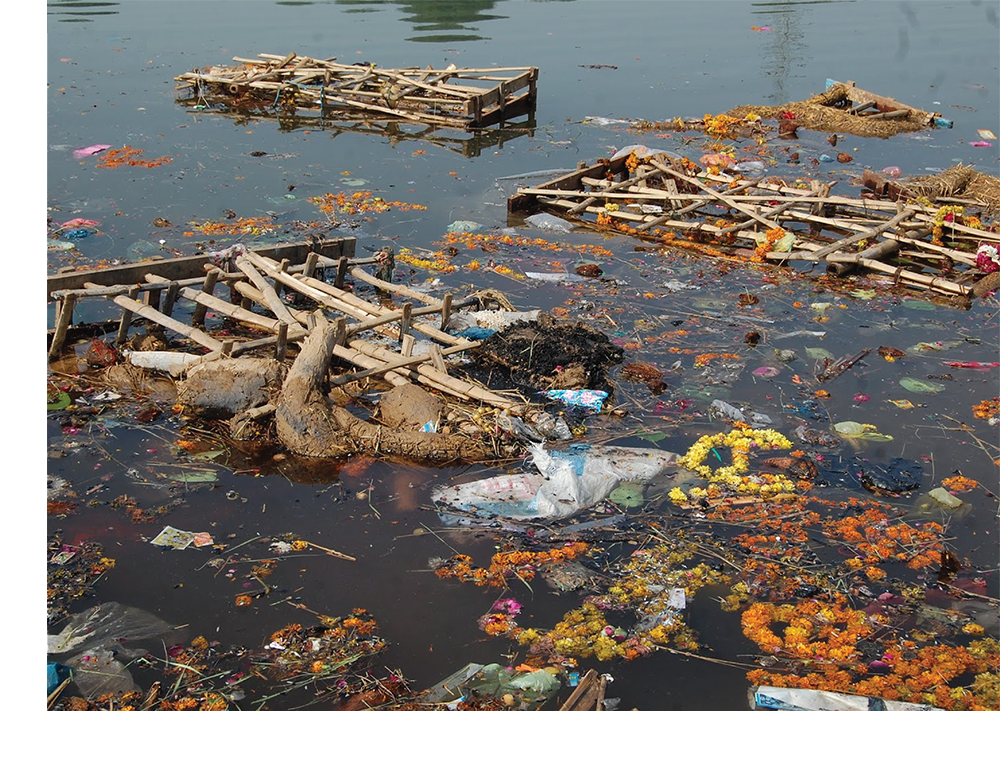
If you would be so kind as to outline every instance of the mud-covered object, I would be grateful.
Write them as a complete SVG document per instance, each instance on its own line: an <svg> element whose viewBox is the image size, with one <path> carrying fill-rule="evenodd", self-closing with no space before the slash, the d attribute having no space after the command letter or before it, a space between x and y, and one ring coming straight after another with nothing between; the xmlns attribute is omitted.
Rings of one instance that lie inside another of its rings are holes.
<svg viewBox="0 0 1000 757"><path fill-rule="evenodd" d="M854 460L849 466L851 472L864 488L876 493L885 494L897 494L916 489L920 486L923 474L923 468L921 464L913 460L900 457L890 459L884 463L879 463L869 460Z"/></svg>
<svg viewBox="0 0 1000 757"><path fill-rule="evenodd" d="M438 398L426 391L412 384L403 384L385 392L379 401L379 412L382 422L391 428L408 429L419 429L429 422L437 427L444 409L444 403Z"/></svg>
<svg viewBox="0 0 1000 757"><path fill-rule="evenodd" d="M475 351L474 359L480 367L491 370L500 369L513 384L538 390L560 389L608 389L607 368L623 360L623 350L611 342L605 334L581 323L544 323L540 321L513 324L491 336ZM572 377L571 385L567 385L567 377Z"/></svg>
<svg viewBox="0 0 1000 757"><path fill-rule="evenodd" d="M275 360L267 358L225 358L200 364L188 371L186 380L178 385L178 401L186 406L207 413L227 417L268 402L280 388L286 372L282 364Z"/></svg>

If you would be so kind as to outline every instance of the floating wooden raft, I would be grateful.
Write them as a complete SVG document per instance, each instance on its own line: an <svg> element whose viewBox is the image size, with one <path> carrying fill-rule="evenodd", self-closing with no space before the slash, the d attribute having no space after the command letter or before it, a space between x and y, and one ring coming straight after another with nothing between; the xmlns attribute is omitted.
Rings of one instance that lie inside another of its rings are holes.
<svg viewBox="0 0 1000 757"><path fill-rule="evenodd" d="M198 361L238 356L259 349L273 349L279 361L285 357L288 343L302 341L314 324L314 310L335 311L337 334L334 356L362 369L333 378L334 385L378 375L394 386L414 381L460 398L508 410L521 403L449 374L445 358L477 346L481 343L457 337L443 330L452 312L479 303L473 296L456 302L450 293L439 298L379 279L361 267L378 263L378 258L353 258L354 239L326 242L344 254L334 260L313 250L306 252L302 264L290 266L290 258L273 259L276 251L293 253L304 244L243 251L234 261L235 272L226 272L201 256L111 269L117 275L94 270L95 280L69 280L77 289L57 287L68 282L65 273L49 279L50 296L58 305L49 351L50 358L58 355L65 343L75 304L84 298L106 298L122 310L115 344L124 344L137 317L178 334L207 351ZM212 335L205 327L205 316L209 310L271 335L238 341L229 336ZM407 302L396 310L366 301L347 289L347 277L419 303ZM279 295L282 289L296 292L315 305L311 310L299 310L285 303ZM196 304L187 324L174 316L173 309L179 298ZM359 337L369 330L396 340L400 347L394 350ZM180 271L185 276L196 262L203 268L200 276L172 280L161 274ZM415 332L431 340L428 351L414 355ZM229 301L214 294L220 283L229 289ZM328 281L324 271L336 270L333 282Z"/></svg>
<svg viewBox="0 0 1000 757"><path fill-rule="evenodd" d="M873 93L857 87L854 81L838 82L832 79L826 79L826 87L828 91L834 87L845 87L849 113L870 118L905 118L918 115L925 125L929 127L946 128L953 128L952 121L943 117L939 114L923 110L900 102L895 99Z"/></svg>
<svg viewBox="0 0 1000 757"><path fill-rule="evenodd" d="M484 128L530 113L535 107L538 69L534 67L462 69L452 65L444 69L424 68L381 69L372 64L339 65L334 59L316 59L291 53L284 56L261 53L258 58L233 57L238 66L213 66L177 76L178 89L194 88L193 99L206 104L221 103L237 108L254 101L268 103L274 112L294 113L302 108L330 118L351 117L362 111L381 119L399 119L466 129Z"/></svg>
<svg viewBox="0 0 1000 757"><path fill-rule="evenodd" d="M669 245L670 240L679 236L728 246L744 257L753 257L768 231L780 229L795 235L790 250L769 250L762 257L779 264L794 260L826 264L827 272L841 275L860 268L893 277L899 284L947 295L968 297L974 279L982 274L975 267L975 247L979 242L1000 243L1000 235L954 222L942 223L942 243L934 241L937 207L831 195L832 184L813 182L811 190L786 186L780 181L763 177L752 180L697 171L691 162L655 153L629 165L629 155L601 161L533 187L521 189L507 200L509 213L534 212L540 207L601 230L628 234Z"/></svg>

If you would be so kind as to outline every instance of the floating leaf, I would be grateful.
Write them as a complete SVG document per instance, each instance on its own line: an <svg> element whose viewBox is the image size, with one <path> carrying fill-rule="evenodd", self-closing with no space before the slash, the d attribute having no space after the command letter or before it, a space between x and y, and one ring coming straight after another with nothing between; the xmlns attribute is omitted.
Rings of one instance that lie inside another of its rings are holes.
<svg viewBox="0 0 1000 757"><path fill-rule="evenodd" d="M907 356L905 352L896 348L885 346L880 346L878 349L878 354L888 361L892 362L899 358Z"/></svg>
<svg viewBox="0 0 1000 757"><path fill-rule="evenodd" d="M640 438L650 442L655 443L660 441L666 438L666 434L662 432L647 432L636 435Z"/></svg>
<svg viewBox="0 0 1000 757"><path fill-rule="evenodd" d="M963 343L961 340L949 340L945 341L925 342L920 342L910 348L910 352L922 352L941 351L950 349Z"/></svg>
<svg viewBox="0 0 1000 757"><path fill-rule="evenodd" d="M776 359L783 363L789 363L795 361L797 358L795 351L790 349L780 350L776 349L774 352Z"/></svg>
<svg viewBox="0 0 1000 757"><path fill-rule="evenodd" d="M874 298L878 293L874 290L855 290L851 292L850 291L850 295L858 299L866 300L870 300Z"/></svg>
<svg viewBox="0 0 1000 757"><path fill-rule="evenodd" d="M643 504L644 500L642 485L634 482L627 482L619 485L608 497L609 500L626 508L634 508L639 507Z"/></svg>
<svg viewBox="0 0 1000 757"><path fill-rule="evenodd" d="M925 311L935 310L937 308L933 303L923 300L909 298L905 298L900 302L903 306L909 309Z"/></svg>
<svg viewBox="0 0 1000 757"><path fill-rule="evenodd" d="M69 406L72 402L70 395L63 391L60 391L56 396L54 402L47 403L47 410L60 410Z"/></svg>
<svg viewBox="0 0 1000 757"><path fill-rule="evenodd" d="M818 347L805 347L804 350L807 356L811 359L816 360L827 359L832 360L834 359L834 355L826 349Z"/></svg>
<svg viewBox="0 0 1000 757"><path fill-rule="evenodd" d="M202 452L189 454L190 458L198 460L211 460L224 454L224 450L210 450Z"/></svg>
<svg viewBox="0 0 1000 757"><path fill-rule="evenodd" d="M892 436L882 434L877 432L877 427L871 424L863 424L853 421L845 421L835 424L834 428L838 433L846 438L857 439L861 439L871 441L893 441Z"/></svg>
<svg viewBox="0 0 1000 757"><path fill-rule="evenodd" d="M900 379L899 384L909 391L917 393L936 393L942 391L946 388L943 384L906 377L907 378Z"/></svg>
<svg viewBox="0 0 1000 757"><path fill-rule="evenodd" d="M185 483L213 483L217 481L217 473L214 471L192 471L176 474L171 477L173 481Z"/></svg>

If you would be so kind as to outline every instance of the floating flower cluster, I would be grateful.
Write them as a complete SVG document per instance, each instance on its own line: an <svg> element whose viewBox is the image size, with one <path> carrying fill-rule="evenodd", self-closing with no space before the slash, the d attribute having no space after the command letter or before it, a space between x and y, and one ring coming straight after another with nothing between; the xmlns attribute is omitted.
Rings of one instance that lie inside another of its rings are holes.
<svg viewBox="0 0 1000 757"><path fill-rule="evenodd" d="M144 155L144 150L125 145L121 148L110 150L98 158L96 165L101 168L117 168L125 165L130 166L148 168L157 167L172 161L172 157L166 156L155 159L145 159L140 156Z"/></svg>
<svg viewBox="0 0 1000 757"><path fill-rule="evenodd" d="M755 252L753 259L758 262L763 261L767 253L772 252L776 243L785 238L787 232L779 227L771 228L764 234L764 239L756 245Z"/></svg>
<svg viewBox="0 0 1000 757"><path fill-rule="evenodd" d="M345 193L327 193L323 195L308 198L310 202L316 205L326 214L335 216L337 212L353 215L360 215L372 213L382 213L394 209L407 211L412 210L426 210L426 206L393 201L387 201L369 191L360 191L349 194Z"/></svg>
<svg viewBox="0 0 1000 757"><path fill-rule="evenodd" d="M415 267L440 273L452 273L458 268L448 260L444 252L435 253L433 258L429 259L417 257L407 250L403 249L397 254L396 259L401 262Z"/></svg>
<svg viewBox="0 0 1000 757"><path fill-rule="evenodd" d="M961 205L944 205L938 209L933 223L932 240L933 244L944 245L944 229L946 223L951 223L968 226L974 228L981 228L981 223L978 218L964 216L965 208Z"/></svg>
<svg viewBox="0 0 1000 757"><path fill-rule="evenodd" d="M978 486L978 482L972 479L959 475L945 478L941 481L942 486L952 491L961 492L970 491Z"/></svg>
<svg viewBox="0 0 1000 757"><path fill-rule="evenodd" d="M749 454L759 451L790 448L792 444L787 438L772 429L756 429L737 427L731 431L701 437L677 462L681 466L693 471L717 487L713 490L693 487L690 494L697 497L718 496L726 490L743 494L758 494L763 498L796 491L796 483L782 474L762 474L755 476L747 476L749 469ZM705 462L710 452L714 451L718 457L718 448L729 448L731 453L731 464L714 470ZM678 487L669 492L669 497L676 503L686 501L687 497Z"/></svg>
<svg viewBox="0 0 1000 757"><path fill-rule="evenodd" d="M602 210L598 212L596 221L599 226L611 226L615 223L611 214L620 211L620 206L615 203L606 203Z"/></svg>
<svg viewBox="0 0 1000 757"><path fill-rule="evenodd" d="M690 551L678 551L662 544L654 547L635 551L621 571L621 577L610 586L606 594L588 597L579 608L568 611L552 630L512 628L507 635L528 648L531 654L540 656L553 655L596 658L603 661L614 659L630 660L650 654L659 647L666 646L684 650L698 650L697 634L683 621L682 606L670 590L684 590L685 602L704 586L725 582L727 578L718 571L702 563L689 569L679 565L691 556ZM630 630L611 625L605 613L612 610L632 612L638 620Z"/></svg>
<svg viewBox="0 0 1000 757"><path fill-rule="evenodd" d="M993 638L978 639L964 646L938 643L920 647L912 639L899 639L888 627L887 618L878 612L850 609L845 596L837 594L827 601L803 600L795 604L772 605L756 602L743 612L741 623L744 634L769 655L794 661L794 673L779 666L751 671L747 677L752 684L824 690L925 704L945 709L966 710L996 710L1000 705L1000 677L996 674L1000 663L1000 644ZM967 686L949 686L960 677L971 679ZM776 632L773 627L777 624L783 626Z"/></svg>
<svg viewBox="0 0 1000 757"><path fill-rule="evenodd" d="M522 609L522 605L512 598L505 598L496 601L489 612L480 617L478 624L479 628L491 636L503 636L509 634L517 625L515 619Z"/></svg>
<svg viewBox="0 0 1000 757"><path fill-rule="evenodd" d="M882 561L905 562L908 567L916 569L938 564L941 558L943 526L939 523L932 521L912 525L899 520L893 521L889 506L875 501L862 502L854 498L848 498L848 503L827 503L839 507L849 506L859 509L860 513L826 518L820 523L823 533L829 537L844 542L857 552L858 565L874 565ZM826 501L814 499L817 503Z"/></svg>
<svg viewBox="0 0 1000 757"><path fill-rule="evenodd" d="M467 249L478 249L488 253L521 251L527 248L535 248L551 252L564 252L575 253L582 257L597 256L612 256L613 252L599 245L558 243L539 238L517 236L508 234L483 234L467 232L448 232L439 244L463 246Z"/></svg>
<svg viewBox="0 0 1000 757"><path fill-rule="evenodd" d="M702 353L696 356L694 362L694 367L701 368L706 366L713 361L718 359L725 360L736 360L740 358L740 355L735 353L717 353L711 352L709 353Z"/></svg>
<svg viewBox="0 0 1000 757"><path fill-rule="evenodd" d="M237 218L226 221L208 221L200 223L192 222L192 227L202 234L211 236L236 235L246 235L257 236L275 232L277 227L269 216L260 216L258 217Z"/></svg>
<svg viewBox="0 0 1000 757"><path fill-rule="evenodd" d="M508 579L516 577L528 582L536 576L538 566L575 559L587 551L589 545L583 542L570 542L564 546L542 551L527 551L521 550L501 551L494 555L488 568L475 567L471 556L464 554L453 555L434 571L439 578L455 578L462 582L470 582L480 586L506 586Z"/></svg>
<svg viewBox="0 0 1000 757"><path fill-rule="evenodd" d="M983 400L975 404L972 408L973 416L979 419L987 420L992 425L996 425L1000 420L1000 397L994 397L994 398Z"/></svg>
<svg viewBox="0 0 1000 757"><path fill-rule="evenodd" d="M1000 249L997 245L993 245L983 242L978 246L975 264L978 269L984 273L992 273L1000 270Z"/></svg>
<svg viewBox="0 0 1000 757"><path fill-rule="evenodd" d="M718 138L734 138L739 135L734 130L739 127L760 119L756 114L749 114L744 118L737 118L723 114L715 115L705 114L703 118L704 130L710 136ZM749 116L756 116L750 120Z"/></svg>
<svg viewBox="0 0 1000 757"><path fill-rule="evenodd" d="M732 504L722 501L705 513L706 519L740 525L753 525L753 530L736 534L732 539L733 543L768 558L780 556L786 564L796 562L803 557L803 547L810 539L806 529L817 524L821 518L819 514L807 508L805 498L784 493L766 501L758 500L745 505ZM711 484L708 488L709 496L714 496Z"/></svg>

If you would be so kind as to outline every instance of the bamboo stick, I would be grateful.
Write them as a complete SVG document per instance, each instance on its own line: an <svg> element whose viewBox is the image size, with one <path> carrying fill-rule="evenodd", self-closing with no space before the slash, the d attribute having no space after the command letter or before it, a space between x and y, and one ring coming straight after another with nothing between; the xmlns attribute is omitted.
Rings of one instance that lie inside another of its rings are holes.
<svg viewBox="0 0 1000 757"><path fill-rule="evenodd" d="M242 307L234 305L214 296L192 288L185 287L180 289L180 296L197 304L214 310L236 320L273 332L277 331L279 321L260 315ZM243 282L236 282L235 285L240 293L246 295L244 288L253 289ZM164 278L151 274L147 274L147 279L155 283L164 282Z"/></svg>
<svg viewBox="0 0 1000 757"><path fill-rule="evenodd" d="M430 352L414 356L403 351L398 360L392 360L377 367L370 368L356 373L344 374L331 379L331 385L341 385L379 374L384 372L406 367L431 360L432 358ZM442 357L464 351L471 347L463 345L457 345L439 351ZM474 342L473 346L479 346L480 342ZM407 335L411 341L412 336Z"/></svg>
<svg viewBox="0 0 1000 757"><path fill-rule="evenodd" d="M852 264L858 264L862 260L866 259L870 260L887 257L899 250L901 242L894 240L886 240L859 253L832 253L826 256L827 264L827 272L836 275L843 275L852 269ZM904 235L910 239L918 239L931 231L930 226L908 232Z"/></svg>
<svg viewBox="0 0 1000 757"><path fill-rule="evenodd" d="M626 180L617 182L608 187L608 191L612 191L633 186L654 176L663 171L662 167L657 166L657 170L651 172L638 175ZM567 210L567 214L575 215L598 199L597 197L592 195Z"/></svg>
<svg viewBox="0 0 1000 757"><path fill-rule="evenodd" d="M858 265L890 275L894 278L915 287L939 291L943 293L957 296L968 297L973 289L964 285L955 283L940 277L929 276L903 269L876 259L862 258L857 261Z"/></svg>
<svg viewBox="0 0 1000 757"><path fill-rule="evenodd" d="M248 255L243 255L236 262L237 267L241 270L263 295L268 308L272 310L279 320L289 323L296 323L295 319L289 312L286 306L274 288L268 285L261 274L250 260ZM278 272L284 275L288 275L281 271L279 266ZM258 256L257 260L264 260ZM274 281L279 284L278 279Z"/></svg>
<svg viewBox="0 0 1000 757"><path fill-rule="evenodd" d="M351 308L349 314L363 321L372 316L380 316L388 313L386 309L368 302L352 294L327 283L315 279L307 280L298 277L294 279L287 278L305 283L312 290L321 292L332 298L332 302L341 303ZM466 340L444 332L431 325L422 323L412 323L412 328L434 339L451 344L467 343ZM336 304L329 306L349 312Z"/></svg>
<svg viewBox="0 0 1000 757"><path fill-rule="evenodd" d="M427 378L460 397L472 399L502 408L515 407L516 403L489 390L451 376L427 365L419 364L408 369L403 369L404 373L417 374L417 378ZM397 354L383 348L358 340L350 342L351 347L363 353L380 359L387 362L395 358Z"/></svg>
<svg viewBox="0 0 1000 757"><path fill-rule="evenodd" d="M120 346L126 342L132 317L132 311L128 309L124 309L121 318L115 342L116 346ZM128 298L133 301L137 295L139 290L139 286L133 286L129 288Z"/></svg>
<svg viewBox="0 0 1000 757"><path fill-rule="evenodd" d="M222 350L222 343L200 330L187 325L161 313L157 310L147 305L143 305L125 296L119 295L112 300L121 307L130 311L134 314L170 329L213 351Z"/></svg>
<svg viewBox="0 0 1000 757"><path fill-rule="evenodd" d="M222 272L220 268L214 266L207 271L202 288L202 292L208 296L212 296L214 292L214 288ZM203 324L208 310L208 305L197 301L192 317L192 325L199 326ZM217 301L222 302L222 300Z"/></svg>
<svg viewBox="0 0 1000 757"><path fill-rule="evenodd" d="M372 371L372 375L380 374L384 380L395 386L399 386L411 383L409 379L403 376L395 370L385 367L385 362L366 355L346 345L335 344L333 353L336 357L361 367L366 371ZM335 377L331 381L338 385L355 380L355 374L343 374L348 377L346 381L338 382L339 377Z"/></svg>
<svg viewBox="0 0 1000 757"><path fill-rule="evenodd" d="M54 357L59 354L65 342L69 327L72 321L73 313L77 297L73 294L69 294L61 301L56 318L55 329L50 346L48 354L50 358Z"/></svg>
<svg viewBox="0 0 1000 757"><path fill-rule="evenodd" d="M702 185L705 191L736 210L751 218L754 218L765 225L775 229L780 228L780 225L765 217L758 215L751 209L736 202L728 196L706 185ZM679 179L690 182L690 178L679 172L675 171L664 164L655 156L651 156L650 162L662 171Z"/></svg>
<svg viewBox="0 0 1000 757"><path fill-rule="evenodd" d="M443 301L433 296L401 285L389 283L378 278L359 267L355 266L350 273L355 278L385 291L403 295L426 303L430 305L435 305L440 306Z"/></svg>
<svg viewBox="0 0 1000 757"><path fill-rule="evenodd" d="M890 239L897 241L908 242L918 248L929 250L952 260L970 265L975 265L976 256L972 254L957 250L955 250L920 239L909 239L906 237L891 233L887 233L885 236Z"/></svg>
<svg viewBox="0 0 1000 757"><path fill-rule="evenodd" d="M885 223L873 229L858 232L853 235L840 240L810 253L808 260L820 260L844 247L876 236L912 216L916 212L912 209L907 209L902 211ZM804 253L791 253L780 258L768 256L768 258L778 260L803 259Z"/></svg>

